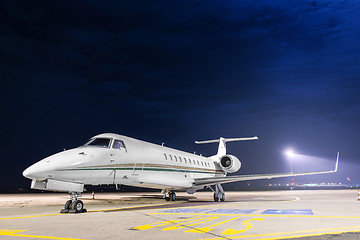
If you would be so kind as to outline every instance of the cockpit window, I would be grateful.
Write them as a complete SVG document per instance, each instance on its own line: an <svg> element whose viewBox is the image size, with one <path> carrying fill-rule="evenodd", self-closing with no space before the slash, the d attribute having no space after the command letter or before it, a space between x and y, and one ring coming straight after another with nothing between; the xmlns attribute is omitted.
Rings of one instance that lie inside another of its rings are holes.
<svg viewBox="0 0 360 240"><path fill-rule="evenodd" d="M115 149L123 149L121 148L126 149L125 146L124 142L121 140L117 140L115 139L113 143L113 146L111 146Z"/></svg>
<svg viewBox="0 0 360 240"><path fill-rule="evenodd" d="M110 143L111 139L107 138L96 138L92 139L87 143L86 142L85 146L95 146L109 148Z"/></svg>

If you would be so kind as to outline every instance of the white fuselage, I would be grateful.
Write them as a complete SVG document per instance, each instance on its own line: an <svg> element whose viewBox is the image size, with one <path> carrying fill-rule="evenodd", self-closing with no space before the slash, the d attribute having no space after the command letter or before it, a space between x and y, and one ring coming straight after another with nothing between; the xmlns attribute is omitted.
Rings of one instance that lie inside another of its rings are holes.
<svg viewBox="0 0 360 240"><path fill-rule="evenodd" d="M48 157L34 164L24 171L23 175L35 181L46 181L50 179L66 182L76 183L85 185L90 184L94 185L105 184L120 184L132 186L173 190L196 190L204 187L194 185L194 179L199 178L209 178L213 177L224 176L225 172L217 164L213 164L215 159L204 157L158 145L142 141L132 138L115 134L103 134L93 137L111 139L108 147L87 145L58 153ZM114 148L116 140L122 141L120 147Z"/></svg>

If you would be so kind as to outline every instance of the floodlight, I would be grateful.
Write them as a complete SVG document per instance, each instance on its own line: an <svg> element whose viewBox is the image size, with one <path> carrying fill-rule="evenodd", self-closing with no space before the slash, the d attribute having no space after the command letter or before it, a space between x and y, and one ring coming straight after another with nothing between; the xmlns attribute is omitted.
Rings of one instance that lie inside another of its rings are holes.
<svg viewBox="0 0 360 240"><path fill-rule="evenodd" d="M284 154L289 157L293 157L295 154L293 150L292 149L289 149L285 150Z"/></svg>

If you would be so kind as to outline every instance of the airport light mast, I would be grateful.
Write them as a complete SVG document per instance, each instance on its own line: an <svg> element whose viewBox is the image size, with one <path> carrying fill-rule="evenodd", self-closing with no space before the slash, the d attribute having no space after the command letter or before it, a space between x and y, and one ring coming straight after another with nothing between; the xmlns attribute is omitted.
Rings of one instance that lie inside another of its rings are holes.
<svg viewBox="0 0 360 240"><path fill-rule="evenodd" d="M295 154L293 150L291 149L287 149L285 152L285 154L287 157L289 161L290 167L290 172L293 173L292 164L292 159ZM292 175L291 177L291 190L293 190L295 185L294 179Z"/></svg>

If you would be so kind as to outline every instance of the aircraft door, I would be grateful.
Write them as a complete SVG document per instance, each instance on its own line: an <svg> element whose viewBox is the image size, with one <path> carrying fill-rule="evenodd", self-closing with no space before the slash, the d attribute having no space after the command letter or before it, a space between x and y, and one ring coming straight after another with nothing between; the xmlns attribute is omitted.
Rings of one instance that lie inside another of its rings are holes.
<svg viewBox="0 0 360 240"><path fill-rule="evenodd" d="M143 163L135 163L134 166L132 175L137 175L141 172L143 171L144 165Z"/></svg>
<svg viewBox="0 0 360 240"><path fill-rule="evenodd" d="M111 151L110 156L110 163L113 164L119 164L122 162L124 162L125 156L126 158L127 150L125 144L122 140L118 140L116 138L113 142Z"/></svg>
<svg viewBox="0 0 360 240"><path fill-rule="evenodd" d="M118 174L121 168L121 163L124 163L126 159L127 151L125 144L122 140L114 139L110 153L110 165L113 169L112 175L114 184L115 184L116 175Z"/></svg>

